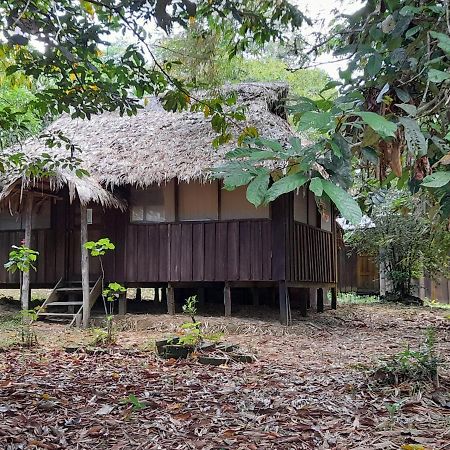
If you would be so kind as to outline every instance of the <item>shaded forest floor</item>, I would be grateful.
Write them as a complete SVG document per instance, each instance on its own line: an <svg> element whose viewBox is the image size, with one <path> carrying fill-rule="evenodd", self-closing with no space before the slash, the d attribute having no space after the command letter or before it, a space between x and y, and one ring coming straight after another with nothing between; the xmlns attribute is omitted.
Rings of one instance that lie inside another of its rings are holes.
<svg viewBox="0 0 450 450"><path fill-rule="evenodd" d="M64 347L89 343L93 336L87 331L69 330L62 325L39 323L35 326L40 345L31 351L13 347L18 324L5 320L0 325L0 432L0 449L110 449L343 449L450 449L450 321L444 317L450 312L434 309L375 304L342 306L338 310L312 315L306 319L295 318L293 327L284 328L272 320L246 319L200 318L209 331L223 331L225 341L236 343L258 355L255 364L233 363L227 366L215 367L200 365L195 359L180 361L158 359L152 350L152 342L159 337L170 335L185 318L179 316L128 316L119 323L118 344L109 354L67 353ZM441 359L439 390L430 382L407 381L397 385L380 385L371 375L379 364L380 359L404 350L408 344L413 350L421 346L428 326L435 328L438 341L437 350Z"/></svg>

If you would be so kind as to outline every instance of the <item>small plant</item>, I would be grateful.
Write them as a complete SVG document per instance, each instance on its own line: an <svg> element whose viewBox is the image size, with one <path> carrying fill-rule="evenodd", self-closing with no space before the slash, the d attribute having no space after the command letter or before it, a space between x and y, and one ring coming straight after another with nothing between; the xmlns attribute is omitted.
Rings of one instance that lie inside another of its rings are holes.
<svg viewBox="0 0 450 450"><path fill-rule="evenodd" d="M402 406L402 404L401 402L398 402L394 403L386 403L385 406L389 414L390 420L392 422L394 421L395 417L400 410Z"/></svg>
<svg viewBox="0 0 450 450"><path fill-rule="evenodd" d="M114 306L114 302L119 299L119 296L124 292L126 292L126 288L117 282L112 282L114 283L109 283L107 288L103 290L102 294L108 305L108 312L106 316L106 328L105 332L106 336L102 340L104 345L110 345L116 343L116 338L114 334L113 319Z"/></svg>
<svg viewBox="0 0 450 450"><path fill-rule="evenodd" d="M146 404L142 402L133 394L130 394L119 402L122 404L129 405L131 405L132 409L132 411L138 411L144 409L146 406Z"/></svg>
<svg viewBox="0 0 450 450"><path fill-rule="evenodd" d="M9 254L9 259L4 265L5 269L9 272L14 273L18 270L21 272L28 272L30 269L37 270L34 264L37 260L38 254L40 253L22 244L21 246L12 245L12 250Z"/></svg>
<svg viewBox="0 0 450 450"><path fill-rule="evenodd" d="M411 350L408 345L406 349L387 360L382 361L381 365L374 373L375 377L381 381L388 384L398 384L405 381L431 381L438 386L438 369L440 361L436 354L435 348L436 346L436 333L434 328L429 328L426 334L426 338L424 343L419 350Z"/></svg>
<svg viewBox="0 0 450 450"><path fill-rule="evenodd" d="M196 322L195 316L197 313L197 306L198 302L196 294L187 298L185 303L182 307L182 310L184 314L189 315L194 323Z"/></svg>
<svg viewBox="0 0 450 450"><path fill-rule="evenodd" d="M20 328L21 342L24 347L30 348L38 344L37 336L33 329L32 325L37 319L37 312L34 308L30 310L21 310L21 324Z"/></svg>
<svg viewBox="0 0 450 450"><path fill-rule="evenodd" d="M115 249L115 245L108 239L110 238L102 238L97 241L90 241L85 243L84 246L86 249L90 250L92 256L96 257L100 256L104 256L106 254L107 250L113 250Z"/></svg>

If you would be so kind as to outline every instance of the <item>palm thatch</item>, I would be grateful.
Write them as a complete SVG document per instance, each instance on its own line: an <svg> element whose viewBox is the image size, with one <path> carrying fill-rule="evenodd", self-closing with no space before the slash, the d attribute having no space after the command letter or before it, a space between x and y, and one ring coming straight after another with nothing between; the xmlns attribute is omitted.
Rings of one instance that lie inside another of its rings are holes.
<svg viewBox="0 0 450 450"><path fill-rule="evenodd" d="M235 146L234 141L215 150L212 145L215 134L211 127L210 119L204 117L203 113L183 112L168 112L163 109L157 99L152 99L146 107L131 117L121 117L117 112L108 112L95 116L91 120L73 119L66 114L49 126L47 131L51 133L61 132L75 145L76 151L75 155L83 160L82 166L90 173L91 177L79 179L70 178L68 174L59 174L54 185L70 184L82 201L96 200L103 204L111 203L110 194L96 189L101 185L109 187L124 185L131 185L142 187L156 183L160 184L176 178L182 181L190 181L194 179L206 180L208 176L206 169L217 166L223 162L224 153ZM247 83L222 87L222 93L236 92L238 98L238 102L246 107L247 123L241 127L249 125L256 127L261 136L286 142L293 134L285 115L284 102L288 92L287 85L280 83ZM24 144L21 150L28 154L54 153L63 151L46 148L44 140L34 139ZM233 131L236 136L240 133L236 127Z"/></svg>

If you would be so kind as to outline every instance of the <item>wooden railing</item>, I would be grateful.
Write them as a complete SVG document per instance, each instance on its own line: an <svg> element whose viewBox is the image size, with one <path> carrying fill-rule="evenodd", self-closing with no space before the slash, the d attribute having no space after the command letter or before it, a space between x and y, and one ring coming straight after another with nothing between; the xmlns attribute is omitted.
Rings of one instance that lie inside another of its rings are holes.
<svg viewBox="0 0 450 450"><path fill-rule="evenodd" d="M296 281L313 282L331 283L335 282L335 261L333 239L332 233L296 221L294 224L294 238L293 236L294 249L291 262L291 279Z"/></svg>

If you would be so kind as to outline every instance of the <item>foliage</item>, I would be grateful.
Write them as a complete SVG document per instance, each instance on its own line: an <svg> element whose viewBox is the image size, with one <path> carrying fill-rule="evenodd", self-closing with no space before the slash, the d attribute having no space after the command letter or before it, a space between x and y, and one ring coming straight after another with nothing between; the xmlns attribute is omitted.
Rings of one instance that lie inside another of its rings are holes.
<svg viewBox="0 0 450 450"><path fill-rule="evenodd" d="M113 345L117 342L117 338L114 332L114 329L112 325L112 320L109 320L107 316L106 320L106 324L105 328L92 328L92 334L93 338L92 341L92 345L97 346L106 346Z"/></svg>
<svg viewBox="0 0 450 450"><path fill-rule="evenodd" d="M406 300L412 293L412 278L419 278L425 273L429 276L446 275L449 270L449 263L450 237L446 228L446 224L439 220L437 208L427 209L427 198L423 195L412 195L404 192L392 191L387 194L383 203L373 207L371 217L371 222L359 226L345 234L345 241L359 253L374 256L385 269L387 278L391 285L392 294L396 300Z"/></svg>
<svg viewBox="0 0 450 450"><path fill-rule="evenodd" d="M110 242L109 238L102 238L97 241L90 241L85 243L84 246L86 249L90 250L91 256L95 257L100 256L102 256L106 254L107 250L112 250L116 249L114 244Z"/></svg>
<svg viewBox="0 0 450 450"><path fill-rule="evenodd" d="M298 138L292 137L289 144L284 146L278 142L270 139L258 138L247 139L244 145L228 152L225 157L231 161L211 171L215 176L224 179L224 188L228 190L247 184L247 198L249 202L257 206L271 202L283 194L297 189L305 184L314 193L319 203L330 199L340 211L343 216L356 225L361 221L362 215L360 208L356 202L344 188L348 187L349 166L351 158L350 148L346 141L337 138L333 140L334 150L327 149L319 142L303 146ZM270 160L270 164L264 163Z"/></svg>
<svg viewBox="0 0 450 450"><path fill-rule="evenodd" d="M184 305L183 304L182 309L183 313L190 316L193 322L196 322L195 317L195 316L197 312L197 306L198 302L196 294L187 298Z"/></svg>
<svg viewBox="0 0 450 450"><path fill-rule="evenodd" d="M360 295L353 292L345 293L338 293L338 304L342 305L347 304L353 305L354 304L371 304L380 302L380 297L373 295Z"/></svg>
<svg viewBox="0 0 450 450"><path fill-rule="evenodd" d="M438 380L438 371L440 360L436 353L436 330L431 327L427 329L425 341L419 350L411 350L409 346L404 350L388 359L381 361L379 366L373 375L380 381L389 384L398 384L407 381L431 381L437 384Z"/></svg>
<svg viewBox="0 0 450 450"><path fill-rule="evenodd" d="M230 55L243 51L252 43L263 44L273 39L282 39L282 33L289 27L296 29L306 20L301 12L285 0L279 2L244 0L231 1L183 0L168 2L161 0L126 0L119 2L114 0L84 1L61 0L57 2L43 1L1 0L0 5L0 14L5 19L0 22L0 31L8 43L4 48L12 62L6 68L6 76L16 76L20 74L31 79L37 87L34 97L24 111L35 110L38 117L53 116L65 112L74 117L89 118L94 114L116 110L123 114L133 115L141 106L138 100L146 95L161 95L166 108L174 111L194 106L197 101L191 96L187 86L169 74L170 62L162 62L157 59L149 42L148 24L155 25L159 31L170 32L174 26L186 27L192 21L208 21L219 28L229 27L232 32L228 38L228 51ZM111 45L110 36L119 33L130 37L131 42L119 59L104 51ZM215 122L221 122L221 127L215 127L222 140L229 139L226 119L227 113L218 107L214 110L219 114ZM13 129L18 120L17 113L12 111L3 111L2 128ZM210 105L202 102L204 111L210 110Z"/></svg>
<svg viewBox="0 0 450 450"><path fill-rule="evenodd" d="M140 401L139 400L134 394L129 394L126 398L122 399L121 402L123 404L127 404L131 406L133 411L138 411L144 409L146 406L146 404Z"/></svg>
<svg viewBox="0 0 450 450"><path fill-rule="evenodd" d="M3 265L8 272L15 273L17 269L21 272L27 272L31 269L36 270L35 263L39 254L40 253L22 244L21 246L12 245L12 250L9 254L9 260Z"/></svg>

